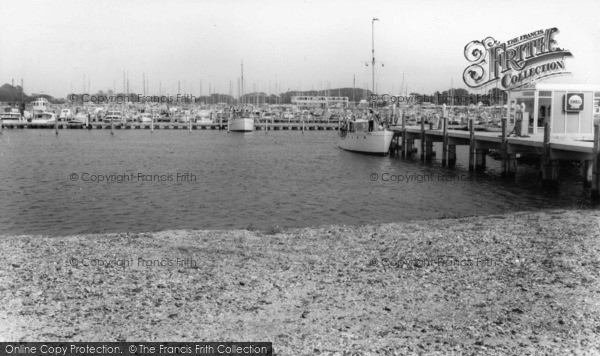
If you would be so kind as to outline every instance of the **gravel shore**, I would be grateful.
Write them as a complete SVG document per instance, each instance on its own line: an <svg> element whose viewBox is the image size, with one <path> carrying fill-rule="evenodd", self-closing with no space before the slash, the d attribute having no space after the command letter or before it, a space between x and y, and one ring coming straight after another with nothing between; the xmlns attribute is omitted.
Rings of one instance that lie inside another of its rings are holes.
<svg viewBox="0 0 600 356"><path fill-rule="evenodd" d="M355 353L359 355L448 355L600 354L600 213L592 210L563 210L408 222L357 227L331 226L280 231L276 228L223 231L184 230L133 234L106 234L58 237L36 236L0 236L0 341L271 341L277 355L338 355Z"/></svg>

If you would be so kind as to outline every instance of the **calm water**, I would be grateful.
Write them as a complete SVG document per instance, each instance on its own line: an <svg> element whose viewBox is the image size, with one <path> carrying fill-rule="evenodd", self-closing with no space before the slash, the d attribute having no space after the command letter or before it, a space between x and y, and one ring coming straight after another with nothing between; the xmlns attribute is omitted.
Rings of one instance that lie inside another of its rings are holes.
<svg viewBox="0 0 600 356"><path fill-rule="evenodd" d="M103 130L61 130L57 136L53 130L4 130L0 137L0 234L73 234L89 232L113 232L158 230L178 228L219 229L245 228L251 224L261 228L273 226L296 227L336 224L357 225L378 222L390 222L418 218L432 218L445 215L498 213L510 208L519 210L564 207L588 202L590 193L572 176L562 183L559 193L548 194L538 187L537 172L532 166L519 165L517 181L507 182L498 178L499 162L488 157L487 179L478 181L446 181L437 174L468 179L466 148L460 147L457 168L441 169L438 161L428 165L415 161L386 157L375 157L346 152L337 148L337 133L332 131L301 132L295 131L257 132L245 134L210 131L172 131L122 130L113 135ZM91 182L98 176L112 176L112 182ZM382 179L405 180L401 182L382 181ZM435 144L440 158L440 146Z"/></svg>

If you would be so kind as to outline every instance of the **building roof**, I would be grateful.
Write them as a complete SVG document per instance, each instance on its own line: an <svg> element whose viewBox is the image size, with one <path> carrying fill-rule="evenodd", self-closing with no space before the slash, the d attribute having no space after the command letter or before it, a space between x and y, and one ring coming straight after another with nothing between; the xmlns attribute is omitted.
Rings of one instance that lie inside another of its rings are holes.
<svg viewBox="0 0 600 356"><path fill-rule="evenodd" d="M541 83L535 83L532 87L528 88L521 88L514 91L518 91L545 90L552 91L550 90L559 91L596 91L600 92L600 84L575 84Z"/></svg>

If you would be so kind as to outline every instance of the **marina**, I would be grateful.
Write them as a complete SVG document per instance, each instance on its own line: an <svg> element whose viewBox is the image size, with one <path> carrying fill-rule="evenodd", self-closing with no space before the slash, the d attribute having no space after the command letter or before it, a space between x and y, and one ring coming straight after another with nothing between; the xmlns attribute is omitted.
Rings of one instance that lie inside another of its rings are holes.
<svg viewBox="0 0 600 356"><path fill-rule="evenodd" d="M0 261L0 350L25 356L71 350L115 353L121 356L190 354L267 356L600 355L600 72L597 68L600 2L588 0L573 5L555 0L494 4L472 0L411 2L285 1L159 1L25 0L2 5L0 45L6 54L0 57Z"/></svg>

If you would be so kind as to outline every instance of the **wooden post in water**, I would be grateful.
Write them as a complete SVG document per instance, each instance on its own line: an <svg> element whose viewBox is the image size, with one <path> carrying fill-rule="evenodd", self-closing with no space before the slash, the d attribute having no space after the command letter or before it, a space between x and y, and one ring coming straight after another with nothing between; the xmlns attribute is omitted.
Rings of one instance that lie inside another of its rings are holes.
<svg viewBox="0 0 600 356"><path fill-rule="evenodd" d="M442 128L443 132L442 151L442 165L444 168L447 164L448 152L448 132L447 128L448 122L448 118L445 114L442 123L443 127Z"/></svg>
<svg viewBox="0 0 600 356"><path fill-rule="evenodd" d="M425 161L425 124L424 119L425 118L421 117L421 140L420 144L421 148L421 161Z"/></svg>
<svg viewBox="0 0 600 356"><path fill-rule="evenodd" d="M408 158L412 158L413 156L414 151L413 148L414 143L414 139L406 139L406 154Z"/></svg>
<svg viewBox="0 0 600 356"><path fill-rule="evenodd" d="M426 141L425 155L425 159L426 161L430 161L432 160L433 152L433 142L431 141Z"/></svg>
<svg viewBox="0 0 600 356"><path fill-rule="evenodd" d="M559 173L558 161L552 159L551 155L550 136L550 123L546 122L544 126L544 132L542 162L541 168L542 170L542 187L547 188L554 189L558 188L558 171Z"/></svg>
<svg viewBox="0 0 600 356"><path fill-rule="evenodd" d="M401 125L402 129L402 148L401 146L402 152L402 157L405 158L407 157L407 152L406 145L407 147L406 132L406 128L405 123L406 123L404 111L402 111L402 121Z"/></svg>
<svg viewBox="0 0 600 356"><path fill-rule="evenodd" d="M58 134L58 117L55 117L54 123L55 133L56 134Z"/></svg>
<svg viewBox="0 0 600 356"><path fill-rule="evenodd" d="M485 169L486 163L486 156L489 150L485 149L476 149L476 153L475 170L478 171L482 171Z"/></svg>
<svg viewBox="0 0 600 356"><path fill-rule="evenodd" d="M456 145L448 145L448 166L450 167L454 167L456 164Z"/></svg>
<svg viewBox="0 0 600 356"><path fill-rule="evenodd" d="M583 177L583 183L584 187L589 187L591 184L593 176L593 160L585 160L584 162Z"/></svg>
<svg viewBox="0 0 600 356"><path fill-rule="evenodd" d="M151 133L153 133L154 127L155 116L155 112L152 112L151 128Z"/></svg>
<svg viewBox="0 0 600 356"><path fill-rule="evenodd" d="M475 150L476 144L474 134L474 119L470 118L468 122L469 126L469 134L470 132L469 139L470 137L469 146L469 171L473 171L475 167Z"/></svg>
<svg viewBox="0 0 600 356"><path fill-rule="evenodd" d="M115 134L114 133L113 131L114 127L114 121L111 117L111 135Z"/></svg>
<svg viewBox="0 0 600 356"><path fill-rule="evenodd" d="M501 159L501 176L505 177L508 176L508 167L507 152L508 148L507 141L507 119L502 117L501 122L502 126L501 139L501 149L500 153Z"/></svg>
<svg viewBox="0 0 600 356"><path fill-rule="evenodd" d="M593 159L592 162L593 167L592 182L592 199L596 200L600 200L600 124L595 124L594 127Z"/></svg>
<svg viewBox="0 0 600 356"><path fill-rule="evenodd" d="M193 132L192 131L192 123L191 112L189 116L188 115L189 125L189 133Z"/></svg>

